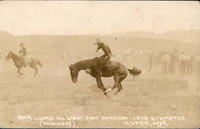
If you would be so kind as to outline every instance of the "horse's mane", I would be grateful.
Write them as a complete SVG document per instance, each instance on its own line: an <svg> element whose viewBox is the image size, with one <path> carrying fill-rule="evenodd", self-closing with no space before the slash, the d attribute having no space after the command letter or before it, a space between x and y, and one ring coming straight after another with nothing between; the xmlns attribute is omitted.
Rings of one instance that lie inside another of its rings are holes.
<svg viewBox="0 0 200 129"><path fill-rule="evenodd" d="M94 57L94 58L82 60L77 62L78 63L76 63L72 65L78 68L82 68L80 69L85 68L86 68L90 66L91 64L92 63L98 60L100 57Z"/></svg>
<svg viewBox="0 0 200 129"><path fill-rule="evenodd" d="M94 57L96 58L88 59L81 60L74 64L77 65L82 64L86 64L92 62L93 61L98 57Z"/></svg>

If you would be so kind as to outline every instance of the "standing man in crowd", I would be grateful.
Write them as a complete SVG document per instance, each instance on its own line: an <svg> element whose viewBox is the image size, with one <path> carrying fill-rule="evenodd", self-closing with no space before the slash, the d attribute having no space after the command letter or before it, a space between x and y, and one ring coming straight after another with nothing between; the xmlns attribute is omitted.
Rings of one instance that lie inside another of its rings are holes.
<svg viewBox="0 0 200 129"><path fill-rule="evenodd" d="M149 56L148 63L149 65L148 72L151 72L152 71L153 61L153 50L151 48L149 51Z"/></svg>

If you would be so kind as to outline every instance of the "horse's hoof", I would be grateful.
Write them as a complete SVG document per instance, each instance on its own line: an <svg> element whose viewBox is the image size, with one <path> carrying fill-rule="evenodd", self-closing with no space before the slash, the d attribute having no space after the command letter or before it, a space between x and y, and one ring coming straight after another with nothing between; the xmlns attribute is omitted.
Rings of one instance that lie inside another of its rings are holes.
<svg viewBox="0 0 200 129"><path fill-rule="evenodd" d="M105 91L104 94L106 97L108 95Z"/></svg>
<svg viewBox="0 0 200 129"><path fill-rule="evenodd" d="M111 97L111 94L107 93L105 93L103 94L107 97Z"/></svg>
<svg viewBox="0 0 200 129"><path fill-rule="evenodd" d="M107 93L111 91L113 89L110 88L105 91Z"/></svg>
<svg viewBox="0 0 200 129"><path fill-rule="evenodd" d="M119 92L115 92L114 95L118 95Z"/></svg>

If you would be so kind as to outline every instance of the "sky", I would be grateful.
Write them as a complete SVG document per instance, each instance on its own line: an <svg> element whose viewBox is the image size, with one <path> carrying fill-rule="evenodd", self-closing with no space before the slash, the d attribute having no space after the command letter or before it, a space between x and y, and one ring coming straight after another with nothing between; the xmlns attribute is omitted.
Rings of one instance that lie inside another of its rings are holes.
<svg viewBox="0 0 200 129"><path fill-rule="evenodd" d="M41 34L56 35L83 34L103 34L123 32L143 31L147 31L161 33L169 30L196 29L200 29L200 3L196 1L175 1L177 2L169 1L0 1L0 31L6 31L15 35Z"/></svg>

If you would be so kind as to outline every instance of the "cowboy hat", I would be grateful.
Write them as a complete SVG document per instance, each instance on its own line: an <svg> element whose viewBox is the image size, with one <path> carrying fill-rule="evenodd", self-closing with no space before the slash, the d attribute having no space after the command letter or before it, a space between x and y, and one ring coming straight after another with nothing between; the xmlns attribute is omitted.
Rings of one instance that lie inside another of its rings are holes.
<svg viewBox="0 0 200 129"><path fill-rule="evenodd" d="M22 43L18 44L21 46L24 46L24 44Z"/></svg>
<svg viewBox="0 0 200 129"><path fill-rule="evenodd" d="M96 43L101 43L100 39L98 37L96 40Z"/></svg>
<svg viewBox="0 0 200 129"><path fill-rule="evenodd" d="M102 41L98 38L97 37L95 44L93 45L97 45L99 43L103 43L103 41Z"/></svg>

